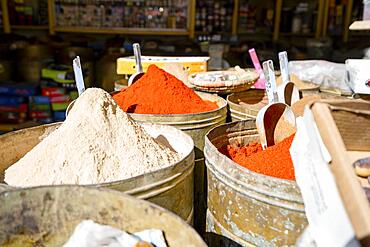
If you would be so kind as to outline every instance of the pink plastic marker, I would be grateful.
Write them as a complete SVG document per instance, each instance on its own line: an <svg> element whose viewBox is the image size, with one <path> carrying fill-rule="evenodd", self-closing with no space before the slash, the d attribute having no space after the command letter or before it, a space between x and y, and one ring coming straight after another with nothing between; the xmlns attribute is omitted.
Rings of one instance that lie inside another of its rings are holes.
<svg viewBox="0 0 370 247"><path fill-rule="evenodd" d="M265 89L265 83L266 83L264 74L262 69L258 58L256 52L254 48L250 49L249 48L249 53L255 68L260 77L254 85L255 88L260 89Z"/></svg>

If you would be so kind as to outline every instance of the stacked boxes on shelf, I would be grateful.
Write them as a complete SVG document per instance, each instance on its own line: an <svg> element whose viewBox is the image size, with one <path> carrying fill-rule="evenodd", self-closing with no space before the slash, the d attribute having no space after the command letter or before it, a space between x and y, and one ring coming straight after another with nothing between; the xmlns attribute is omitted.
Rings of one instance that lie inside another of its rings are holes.
<svg viewBox="0 0 370 247"><path fill-rule="evenodd" d="M47 24L48 16L48 11L47 0L32 1L20 0L12 0L6 1L8 5L10 21L11 25L43 25Z"/></svg>
<svg viewBox="0 0 370 247"><path fill-rule="evenodd" d="M38 93L38 86L34 84L27 84L21 83L17 84L11 83L7 83L3 84L0 84L0 133L22 128L20 127L27 123L29 119L28 116L29 112L28 105L28 97L32 97Z"/></svg>
<svg viewBox="0 0 370 247"><path fill-rule="evenodd" d="M74 93L66 92L68 91L64 88L60 87L46 87L42 88L42 95L47 98L48 98L51 106L52 114L54 121L63 121L65 118L65 112L70 102L76 97L73 97Z"/></svg>
<svg viewBox="0 0 370 247"><path fill-rule="evenodd" d="M49 97L41 96L32 96L30 97L29 98L29 115L30 119L36 122L45 123L49 123L53 121L52 116Z"/></svg>
<svg viewBox="0 0 370 247"><path fill-rule="evenodd" d="M37 84L13 83L0 84L0 134L6 132L40 124L45 124L64 120L66 116L65 112L70 102L78 97L78 92L74 89L65 88L61 85L56 85L52 82L45 82L41 82L41 86Z"/></svg>
<svg viewBox="0 0 370 247"><path fill-rule="evenodd" d="M81 27L94 27L98 28L102 27L119 28L126 27L131 28L173 28L184 29L187 27L188 1L184 0L171 0L173 1L161 0L150 1L136 0L125 1L117 0L85 0L81 1L71 0L55 0L57 26L68 27L74 26Z"/></svg>

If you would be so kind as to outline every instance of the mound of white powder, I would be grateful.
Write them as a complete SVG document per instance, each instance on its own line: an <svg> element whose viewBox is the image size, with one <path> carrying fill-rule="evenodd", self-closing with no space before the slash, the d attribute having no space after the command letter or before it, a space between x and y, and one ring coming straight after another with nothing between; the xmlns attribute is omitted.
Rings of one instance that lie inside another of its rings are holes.
<svg viewBox="0 0 370 247"><path fill-rule="evenodd" d="M23 187L41 185L68 184L90 184L114 181L128 178L163 168L177 162L180 158L178 154L158 143L151 137L118 106L110 95L101 89L92 88L86 90L76 101L67 118L61 126L44 139L21 159L6 170L5 175L5 182L10 185Z"/></svg>

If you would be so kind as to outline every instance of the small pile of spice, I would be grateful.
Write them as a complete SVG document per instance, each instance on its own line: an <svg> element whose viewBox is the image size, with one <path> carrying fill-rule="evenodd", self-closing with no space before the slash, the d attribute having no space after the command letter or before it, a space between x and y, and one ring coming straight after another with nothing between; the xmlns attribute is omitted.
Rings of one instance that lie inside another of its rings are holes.
<svg viewBox="0 0 370 247"><path fill-rule="evenodd" d="M215 102L205 101L195 93L192 89L188 88L185 84L174 76L168 73L154 65L150 65L146 73L141 78L128 88L124 89L119 93L113 96L114 99L123 110L128 113L151 114L184 114L205 112L214 110L218 108L217 104Z"/></svg>
<svg viewBox="0 0 370 247"><path fill-rule="evenodd" d="M240 165L246 168L255 172L274 177L278 178L291 180L295 180L294 169L290 154L289 149L294 138L294 134L273 146L266 148L264 151L259 143L255 142L250 143L242 147L235 149L230 145L228 145L220 149L219 151Z"/></svg>

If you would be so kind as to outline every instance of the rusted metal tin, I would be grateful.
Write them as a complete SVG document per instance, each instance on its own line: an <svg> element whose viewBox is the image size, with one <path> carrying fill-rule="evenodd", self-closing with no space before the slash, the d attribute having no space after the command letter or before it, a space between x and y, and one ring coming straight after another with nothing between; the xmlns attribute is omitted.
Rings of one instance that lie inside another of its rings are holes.
<svg viewBox="0 0 370 247"><path fill-rule="evenodd" d="M259 140L254 119L226 124L215 128L206 135L204 152L208 171L208 200L207 223L207 231L224 236L244 246L250 245L265 246L293 246L307 224L302 198L297 185L294 181L285 180L259 174L251 171L237 164L217 150L228 144L230 140L239 140L242 144Z"/></svg>
<svg viewBox="0 0 370 247"><path fill-rule="evenodd" d="M118 228L128 232L135 232L153 228L162 229L169 247L189 246L194 247L205 247L206 245L197 233L188 225L178 217L168 211L153 204L116 191L78 186L67 186L36 187L27 189L14 190L0 193L0 204L2 208L0 212L0 246L62 246L69 238L77 225L83 220L90 219L96 222Z"/></svg>
<svg viewBox="0 0 370 247"><path fill-rule="evenodd" d="M217 126L226 123L227 111L227 104L225 100L219 96L206 93L196 92L202 99L212 101L217 103L219 107L218 109L208 112L189 114L156 115L152 114L130 114L133 119L139 122L150 122L173 126L183 131L193 138L195 146L195 152L194 193L194 198L195 202L194 209L195 220L194 224L197 231L201 233L205 231L206 207L206 202L207 198L206 191L206 175L203 150L204 148L204 139L207 132Z"/></svg>
<svg viewBox="0 0 370 247"><path fill-rule="evenodd" d="M242 120L255 119L259 110L263 107L268 103L267 97L264 90L252 89L247 91L246 91L229 95L228 94L227 101L231 115L231 119L233 122Z"/></svg>
<svg viewBox="0 0 370 247"><path fill-rule="evenodd" d="M178 215L189 223L192 223L193 219L194 178L193 174L194 164L194 154L193 150L194 144L190 137L177 129L170 126L155 125L148 123L141 124L148 133L153 137L164 136L172 147L181 155L182 159L172 166L153 172L145 174L128 179L112 182L92 185L88 185L91 187L108 188L125 192L136 197L150 201L167 209ZM61 123L55 123L21 130L13 132L0 136L0 182L3 182L5 170L10 166L21 158L36 145L47 135L60 126Z"/></svg>

